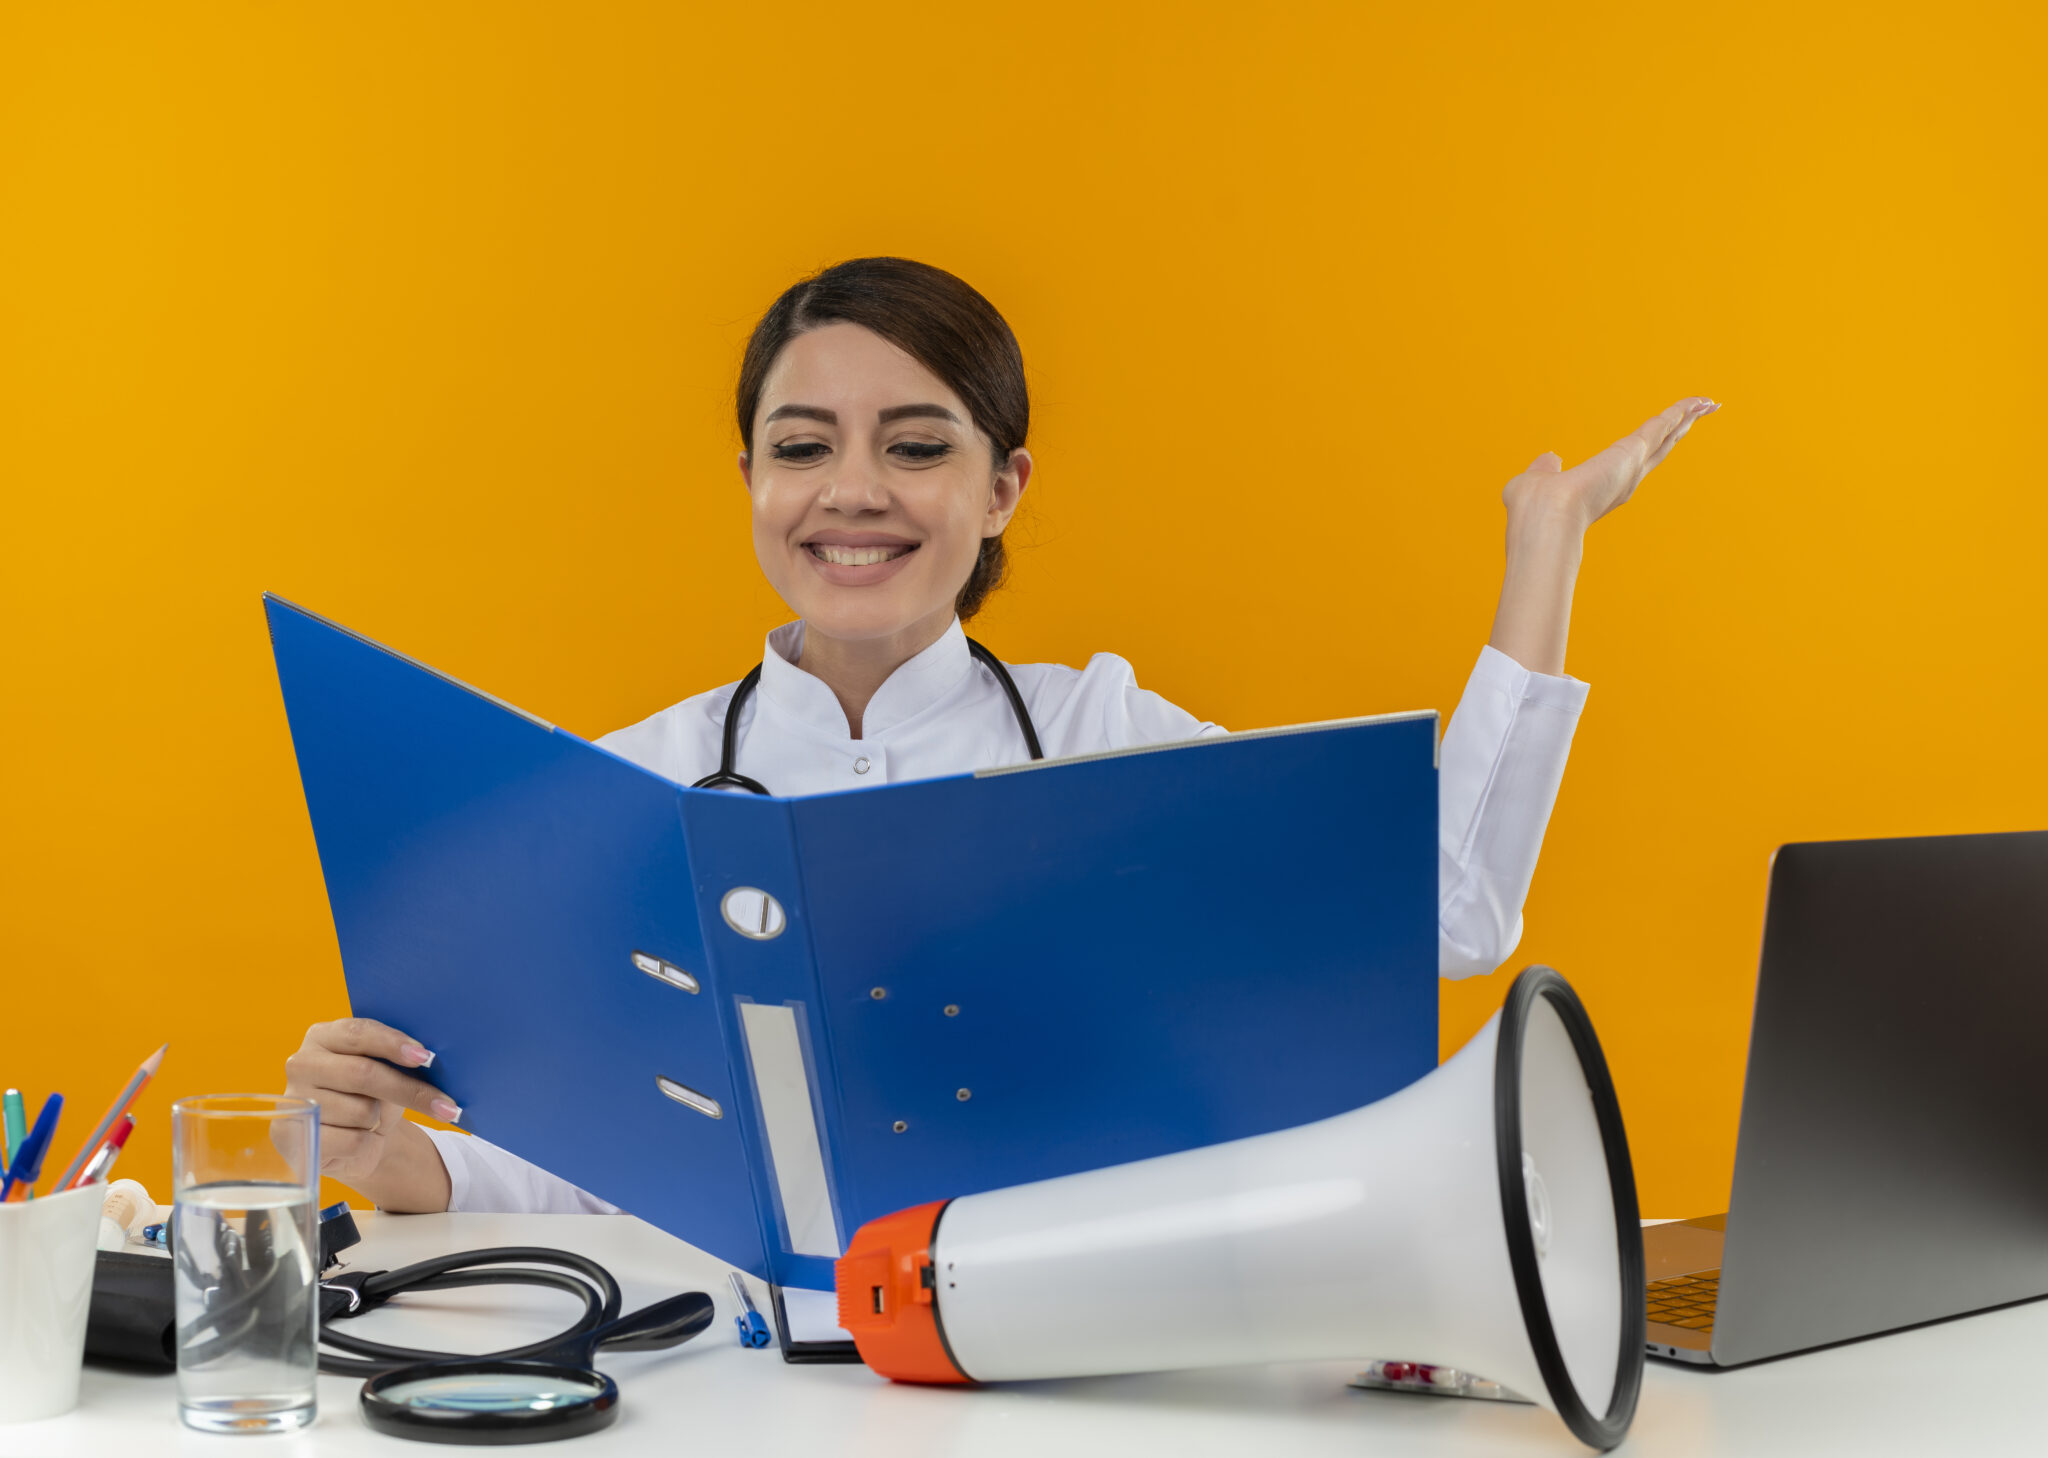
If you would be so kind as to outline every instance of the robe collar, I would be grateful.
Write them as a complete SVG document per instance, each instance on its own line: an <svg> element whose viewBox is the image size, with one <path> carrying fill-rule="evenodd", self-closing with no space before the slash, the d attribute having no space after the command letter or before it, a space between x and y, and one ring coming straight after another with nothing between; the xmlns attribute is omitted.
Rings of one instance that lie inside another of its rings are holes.
<svg viewBox="0 0 2048 1458"><path fill-rule="evenodd" d="M956 616L940 639L898 667L878 689L863 714L863 739L875 739L933 706L954 689L971 671L973 663L962 624ZM841 740L847 737L846 716L832 690L821 680L796 665L801 657L805 624L800 620L779 627L767 635L759 689L762 699L812 729Z"/></svg>

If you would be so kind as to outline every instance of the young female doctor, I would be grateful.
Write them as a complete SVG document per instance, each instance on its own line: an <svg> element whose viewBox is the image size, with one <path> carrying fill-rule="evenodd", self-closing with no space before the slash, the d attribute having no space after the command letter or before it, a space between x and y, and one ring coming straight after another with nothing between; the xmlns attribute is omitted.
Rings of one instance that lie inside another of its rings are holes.
<svg viewBox="0 0 2048 1458"><path fill-rule="evenodd" d="M1126 660L1100 653L1084 667L1000 664L962 631L1005 572L1002 536L1032 475L1025 379L1019 347L1001 315L968 284L939 269L897 258L846 261L794 286L776 301L751 335L738 380L739 468L751 501L753 545L763 573L798 619L769 633L760 666L740 681L685 700L598 743L673 780L788 797L1224 732L1139 686ZM1619 505L1714 402L1688 397L1570 471L1548 452L1506 485L1507 566L1495 622L1442 742L1440 757L1440 975L1488 972L1509 956L1587 685L1562 675L1572 593L1586 527ZM425 1129L402 1116L410 1108L453 1123L462 1113L430 1084L399 1069L429 1069L433 1055L397 1028L353 1018L314 1025L286 1065L288 1091L321 1106L323 1169L392 1210L606 1211L610 1205L480 1139Z"/></svg>

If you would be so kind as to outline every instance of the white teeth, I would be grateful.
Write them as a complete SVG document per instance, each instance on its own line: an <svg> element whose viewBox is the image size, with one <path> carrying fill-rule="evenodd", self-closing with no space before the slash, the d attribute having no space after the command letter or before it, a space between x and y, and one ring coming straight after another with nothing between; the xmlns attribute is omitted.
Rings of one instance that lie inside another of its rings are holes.
<svg viewBox="0 0 2048 1458"><path fill-rule="evenodd" d="M823 561L837 565L871 565L891 560L907 551L908 547L859 548L812 544L810 550Z"/></svg>

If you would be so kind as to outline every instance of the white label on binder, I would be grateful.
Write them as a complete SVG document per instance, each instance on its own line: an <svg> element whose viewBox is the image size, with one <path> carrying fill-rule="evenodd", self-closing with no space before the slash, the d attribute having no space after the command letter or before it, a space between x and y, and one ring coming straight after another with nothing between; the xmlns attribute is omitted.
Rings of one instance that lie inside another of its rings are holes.
<svg viewBox="0 0 2048 1458"><path fill-rule="evenodd" d="M823 1155L797 1023L797 1009L793 1006L741 1002L740 1008L758 1104L761 1111L791 1253L836 1258L842 1250L832 1212Z"/></svg>

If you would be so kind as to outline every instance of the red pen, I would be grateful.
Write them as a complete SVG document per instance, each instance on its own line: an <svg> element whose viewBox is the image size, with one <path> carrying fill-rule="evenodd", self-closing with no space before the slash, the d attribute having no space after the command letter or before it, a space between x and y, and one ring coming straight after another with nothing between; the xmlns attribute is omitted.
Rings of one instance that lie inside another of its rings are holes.
<svg viewBox="0 0 2048 1458"><path fill-rule="evenodd" d="M135 1126L133 1115L124 1114L105 1141L94 1153L81 1172L66 1189L72 1189L104 1181Z"/></svg>

